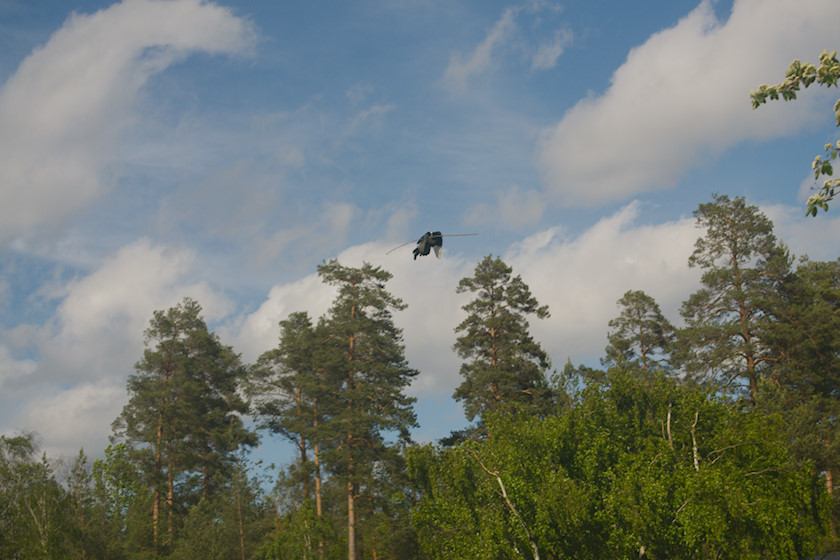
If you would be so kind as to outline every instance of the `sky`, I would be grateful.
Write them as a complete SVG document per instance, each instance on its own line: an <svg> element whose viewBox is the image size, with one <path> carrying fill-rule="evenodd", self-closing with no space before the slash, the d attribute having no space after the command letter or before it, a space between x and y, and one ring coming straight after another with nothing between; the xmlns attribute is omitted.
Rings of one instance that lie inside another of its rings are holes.
<svg viewBox="0 0 840 560"><path fill-rule="evenodd" d="M837 0L668 0L612 1L383 0L284 2L273 0L40 0L0 0L0 434L35 432L49 456L101 456L115 419L127 401L126 381L145 348L143 334L154 311L196 298L211 329L249 363L278 343L279 322L295 310L323 316L335 294L317 279L317 265L334 257L347 267L369 262L394 274L387 288L409 306L393 318L404 331L407 359L420 372L410 389L420 425L412 434L419 442L431 442L468 424L451 394L459 383L460 360L451 349L470 294L456 294L455 287L486 255L500 256L552 312L529 326L558 369L566 363L598 365L619 298L628 290L642 290L654 297L670 320L678 325L680 304L699 287L699 271L686 265L699 231L691 213L717 193L744 197L767 215L793 254L825 261L839 258L840 207L808 219L803 204L815 185L809 163L838 135L832 108L839 90L808 88L797 101L750 108L749 90L781 81L794 58L816 62L823 49L837 49ZM411 259L412 246L388 250L433 230L480 235L445 238L442 258ZM289 444L267 437L258 454L290 458Z"/></svg>

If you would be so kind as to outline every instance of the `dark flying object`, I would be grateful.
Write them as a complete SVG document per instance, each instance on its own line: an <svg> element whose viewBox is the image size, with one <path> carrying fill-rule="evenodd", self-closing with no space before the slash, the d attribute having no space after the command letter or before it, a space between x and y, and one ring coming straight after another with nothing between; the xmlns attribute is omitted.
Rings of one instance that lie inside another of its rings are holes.
<svg viewBox="0 0 840 560"><path fill-rule="evenodd" d="M478 233L454 234L447 234L445 235L438 231L434 232L427 232L417 240L415 249L413 250L414 260L419 256L424 256L429 255L431 250L433 249L437 258L440 258L443 242L443 237L452 236L471 236L478 235ZM408 241L390 250L385 254L388 254L408 244L412 243L412 241Z"/></svg>

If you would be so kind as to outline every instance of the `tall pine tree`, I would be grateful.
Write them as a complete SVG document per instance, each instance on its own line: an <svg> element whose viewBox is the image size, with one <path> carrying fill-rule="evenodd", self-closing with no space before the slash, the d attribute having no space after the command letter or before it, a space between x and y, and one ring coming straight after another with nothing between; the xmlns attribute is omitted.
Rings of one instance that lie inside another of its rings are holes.
<svg viewBox="0 0 840 560"><path fill-rule="evenodd" d="M754 403L761 379L779 359L765 341L766 328L771 321L768 311L777 297L778 284L788 272L790 264L788 253L774 236L772 222L754 206L748 206L743 198L732 199L724 195L715 195L713 202L703 204L694 212L698 226L706 230L705 235L697 239L694 251L689 259L689 266L702 268L702 288L685 300L681 312L687 326L680 332L681 362L687 374L699 380L716 382L720 388L733 388L740 393L743 389Z"/></svg>
<svg viewBox="0 0 840 560"><path fill-rule="evenodd" d="M323 483L321 461L321 448L329 444L323 433L328 410L333 399L334 392L323 355L326 338L322 326L314 327L307 312L294 312L280 323L281 332L278 347L263 353L253 369L248 385L248 392L254 399L253 407L260 426L290 441L297 448L298 460L289 469L289 476L282 479L283 484L299 486L302 491L298 510L313 511L319 525L323 518ZM303 544L307 557L314 557L313 550L317 547L319 558L324 549L323 536L316 529L304 535Z"/></svg>
<svg viewBox="0 0 840 560"><path fill-rule="evenodd" d="M186 297L182 303L165 311L156 311L146 332L146 349L128 383L129 401L114 424L115 432L124 438L130 449L130 455L153 493L151 512L153 531L152 547L155 554L174 542L178 514L184 511L184 506L215 494L235 465L236 453L241 447L256 445L256 435L244 427L241 417L249 409L236 390L246 371L231 347L222 345L200 316L201 306L195 301Z"/></svg>
<svg viewBox="0 0 840 560"><path fill-rule="evenodd" d="M534 315L541 319L549 317L548 307L539 304L519 275L513 277L512 268L499 259L489 255L478 264L473 276L461 279L456 290L458 293L469 292L475 294L474 299L462 307L469 315L454 329L460 334L453 348L464 361L459 371L464 380L454 393L454 399L463 402L465 414L469 421L494 411L507 412L520 407L536 412L545 412L550 406L550 398L546 374L550 367L550 360L543 348L530 336L527 315Z"/></svg>
<svg viewBox="0 0 840 560"><path fill-rule="evenodd" d="M375 474L400 467L399 445L410 442L409 429L417 424L412 405L415 399L406 396L405 391L417 372L409 367L404 355L402 332L393 322L392 312L404 309L406 304L385 290L385 284L391 277L390 273L365 262L361 268L344 267L336 259L318 266L318 273L324 283L337 287L338 293L328 313L319 323L325 349L322 365L331 373L332 401L329 405L329 419L320 430L332 441L322 455L334 478L345 488L347 520L347 540L348 560L357 558L357 500L363 497L373 499L378 493L370 486L376 484ZM389 444L388 437L396 440Z"/></svg>

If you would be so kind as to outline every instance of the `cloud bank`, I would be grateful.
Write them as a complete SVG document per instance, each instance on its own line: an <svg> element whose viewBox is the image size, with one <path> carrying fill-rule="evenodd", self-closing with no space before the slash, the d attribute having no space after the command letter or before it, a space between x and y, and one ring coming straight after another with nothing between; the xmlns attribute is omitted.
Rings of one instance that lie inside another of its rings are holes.
<svg viewBox="0 0 840 560"><path fill-rule="evenodd" d="M820 96L816 91L792 104L775 103L753 112L748 93L762 83L779 82L792 59L816 60L821 51L835 44L840 4L833 0L814 0L800 4L783 0L736 0L727 21L718 21L711 1L705 0L674 27L661 31L630 52L624 64L613 73L610 86L604 93L581 100L565 114L560 122L544 131L539 151L540 166L547 190L565 205L589 205L624 200L644 192L673 188L688 171L745 140L770 138L788 134L815 117L814 107ZM819 111L815 118L825 118Z"/></svg>

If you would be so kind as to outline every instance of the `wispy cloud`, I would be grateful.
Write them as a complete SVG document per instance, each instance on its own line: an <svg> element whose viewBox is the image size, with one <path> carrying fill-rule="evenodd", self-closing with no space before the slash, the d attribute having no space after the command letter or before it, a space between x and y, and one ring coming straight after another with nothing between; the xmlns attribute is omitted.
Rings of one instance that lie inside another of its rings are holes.
<svg viewBox="0 0 840 560"><path fill-rule="evenodd" d="M235 16L226 8L198 0L127 0L90 15L74 15L40 48L27 57L0 90L0 222L0 241L37 226L46 226L88 205L111 187L117 173L112 164L117 156L117 140L136 119L135 104L141 89L150 77L191 53L200 51L215 54L246 54L254 45L255 33L249 22Z"/></svg>
<svg viewBox="0 0 840 560"><path fill-rule="evenodd" d="M573 39L573 34L571 30L567 28L563 28L555 31L551 41L542 43L532 57L531 66L531 70L548 70L555 67L559 58L563 53L566 47L572 43Z"/></svg>
<svg viewBox="0 0 840 560"><path fill-rule="evenodd" d="M566 26L556 29L549 39L532 47L519 30L518 21L526 17L531 19L534 25L541 21L541 14L548 13L559 14L562 10L560 5L540 0L535 0L509 7L505 10L481 42L466 54L458 52L452 54L444 75L444 82L452 94L464 94L468 89L470 80L484 74L500 61L507 46L509 51L524 54L529 61L531 71L549 70L554 67L567 46L571 44L573 37L571 29Z"/></svg>
<svg viewBox="0 0 840 560"><path fill-rule="evenodd" d="M524 190L517 185L513 185L508 189L498 192L495 204L479 203L468 210L464 218L465 223L470 225L491 224L516 229L529 225L539 223L545 209L545 203L543 194L535 190Z"/></svg>
<svg viewBox="0 0 840 560"><path fill-rule="evenodd" d="M459 53L455 53L451 56L449 64L445 72L445 81L453 92L462 93L466 91L468 80L472 77L480 74L486 70L491 64L494 51L507 42L515 29L515 17L518 10L514 8L508 8L503 13L501 17L479 45L469 54L465 56Z"/></svg>

